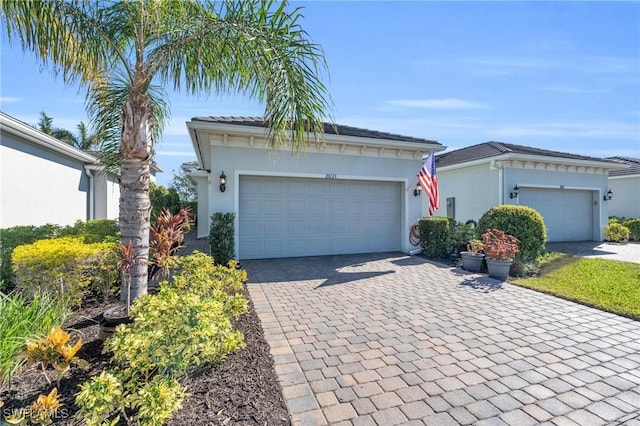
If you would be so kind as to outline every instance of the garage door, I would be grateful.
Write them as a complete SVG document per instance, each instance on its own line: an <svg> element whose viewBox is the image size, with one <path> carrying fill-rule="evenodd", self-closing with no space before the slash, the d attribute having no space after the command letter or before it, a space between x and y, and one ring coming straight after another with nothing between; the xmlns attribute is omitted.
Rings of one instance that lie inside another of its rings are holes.
<svg viewBox="0 0 640 426"><path fill-rule="evenodd" d="M240 178L239 213L239 259L251 259L375 252L399 251L401 238L400 225L401 187L400 183L340 180L245 176Z"/></svg>
<svg viewBox="0 0 640 426"><path fill-rule="evenodd" d="M547 230L548 241L552 242L567 241L593 241L593 216L592 191L521 188L519 199L520 205L530 206L539 212L543 217Z"/></svg>

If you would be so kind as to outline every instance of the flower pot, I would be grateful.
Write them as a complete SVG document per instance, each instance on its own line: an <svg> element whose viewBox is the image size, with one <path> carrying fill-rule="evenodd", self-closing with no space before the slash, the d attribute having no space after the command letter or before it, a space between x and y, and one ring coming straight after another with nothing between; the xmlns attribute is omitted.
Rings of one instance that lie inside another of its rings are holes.
<svg viewBox="0 0 640 426"><path fill-rule="evenodd" d="M463 269L472 272L477 272L481 269L482 261L484 258L484 254L480 253L476 253L464 251L459 254L461 254Z"/></svg>
<svg viewBox="0 0 640 426"><path fill-rule="evenodd" d="M506 260L497 260L489 258L486 258L488 272L490 277L503 281L504 281L508 278L509 274L510 267L512 263L512 259Z"/></svg>
<svg viewBox="0 0 640 426"><path fill-rule="evenodd" d="M103 340L111 336L118 325L131 323L131 320L129 316L127 307L124 305L119 305L115 307L107 309L103 314L103 318L101 319L99 324L100 328L98 339Z"/></svg>

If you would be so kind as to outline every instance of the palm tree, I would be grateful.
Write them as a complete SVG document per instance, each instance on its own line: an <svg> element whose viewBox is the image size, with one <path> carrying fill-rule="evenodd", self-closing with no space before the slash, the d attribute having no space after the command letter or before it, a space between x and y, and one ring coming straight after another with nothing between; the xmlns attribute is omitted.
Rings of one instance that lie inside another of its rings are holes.
<svg viewBox="0 0 640 426"><path fill-rule="evenodd" d="M143 1L126 0L120 1L49 0L45 1L0 1L9 40L18 39L24 50L32 52L62 75L67 83L82 83L87 89L88 112L101 140L117 144L121 178L120 223L123 245L133 244L138 261L133 269L130 291L131 299L146 293L150 219L149 178L154 142L160 135L169 111L164 86L194 94L216 92L237 92L249 96L265 104L265 119L273 145L282 144L290 139L295 150L304 147L310 137L322 137L322 122L330 101L320 75L326 70L322 48L310 42L298 22L302 16L300 7L288 12L286 3L254 0L193 1L185 0ZM129 290L123 286L123 300Z"/></svg>
<svg viewBox="0 0 640 426"><path fill-rule="evenodd" d="M99 145L99 140L98 135L94 133L90 133L88 128L86 124L81 120L77 127L79 137L77 140L76 147L82 150L89 150Z"/></svg>

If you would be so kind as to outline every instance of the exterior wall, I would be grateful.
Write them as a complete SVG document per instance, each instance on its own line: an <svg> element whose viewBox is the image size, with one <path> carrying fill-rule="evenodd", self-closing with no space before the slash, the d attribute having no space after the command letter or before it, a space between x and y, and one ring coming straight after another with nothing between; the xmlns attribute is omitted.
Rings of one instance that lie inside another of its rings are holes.
<svg viewBox="0 0 640 426"><path fill-rule="evenodd" d="M33 144L22 141L10 134L3 132L0 137L0 227L5 228L20 225L42 225L48 223L67 225L73 224L77 219L86 220L88 216L88 199L89 179L85 172L81 161L73 160Z"/></svg>
<svg viewBox="0 0 640 426"><path fill-rule="evenodd" d="M209 202L209 194L215 190L215 187L209 187L209 178L205 176L193 177L197 184L197 195L198 199L197 210L197 237L201 238L209 236L212 212L210 211Z"/></svg>
<svg viewBox="0 0 640 426"><path fill-rule="evenodd" d="M490 167L488 163L484 164L450 170L436 170L440 196L440 209L434 213L438 216L447 216L447 199L453 198L454 207L455 211L453 218L457 221L462 223L472 219L476 221L488 210L495 205L501 204L499 187L500 171ZM427 215L428 199L423 194L423 215Z"/></svg>
<svg viewBox="0 0 640 426"><path fill-rule="evenodd" d="M210 215L214 212L238 212L239 200L239 180L242 175L302 177L324 179L346 179L401 182L404 189L401 210L401 248L405 252L415 248L409 244L408 237L410 228L421 215L421 202L419 197L414 197L413 192L416 182L415 177L421 164L420 158L414 160L384 157L350 155L344 154L330 154L318 152L304 152L293 156L289 151L269 151L263 148L247 148L213 145L211 149L211 170L208 197L203 197L202 190L204 185L198 184L198 193L199 205L208 202L207 216L203 218L199 208L199 236L210 228ZM218 179L223 170L227 178L226 193L219 192ZM236 216L236 234L238 234L238 217ZM236 252L238 249L238 242L236 238Z"/></svg>
<svg viewBox="0 0 640 426"><path fill-rule="evenodd" d="M517 184L521 188L529 187L533 188L566 189L588 191L592 193L592 210L593 215L592 234L594 240L599 241L603 240L603 228L607 226L609 202L603 202L603 197L608 189L607 174L581 173L569 171L559 171L540 169L515 168L505 167L503 177L503 198L505 204L518 204L518 198L510 199L509 194ZM579 212L569 212L565 213L569 215L579 214Z"/></svg>
<svg viewBox="0 0 640 426"><path fill-rule="evenodd" d="M107 176L106 187L106 215L104 218L108 219L117 220L119 217L119 207L120 187L118 179L116 176L110 174Z"/></svg>
<svg viewBox="0 0 640 426"><path fill-rule="evenodd" d="M630 175L632 176L610 177L608 181L609 188L613 193L612 200L607 202L609 208L608 215L629 218L640 218L640 175Z"/></svg>

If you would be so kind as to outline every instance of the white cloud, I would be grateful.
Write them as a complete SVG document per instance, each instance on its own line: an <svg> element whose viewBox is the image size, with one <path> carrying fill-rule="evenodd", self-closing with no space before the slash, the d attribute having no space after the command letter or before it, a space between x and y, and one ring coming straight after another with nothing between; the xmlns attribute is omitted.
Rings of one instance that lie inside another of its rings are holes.
<svg viewBox="0 0 640 426"><path fill-rule="evenodd" d="M606 93L610 90L606 89L584 88L576 87L565 85L553 85L551 86L538 87L537 90L541 91L561 93L572 94L599 94Z"/></svg>
<svg viewBox="0 0 640 426"><path fill-rule="evenodd" d="M21 100L21 98L17 97L7 97L3 96L1 97L0 98L0 103L11 103L20 102Z"/></svg>
<svg viewBox="0 0 640 426"><path fill-rule="evenodd" d="M444 98L442 99L416 99L394 100L389 101L389 104L399 106L412 108L433 109L472 109L487 108L486 105L472 101L454 98Z"/></svg>

